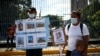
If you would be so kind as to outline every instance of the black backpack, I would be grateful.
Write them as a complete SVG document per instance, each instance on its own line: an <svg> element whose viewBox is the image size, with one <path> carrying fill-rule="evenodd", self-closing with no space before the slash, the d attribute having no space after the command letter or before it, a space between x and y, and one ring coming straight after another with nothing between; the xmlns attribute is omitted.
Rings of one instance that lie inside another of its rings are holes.
<svg viewBox="0 0 100 56"><path fill-rule="evenodd" d="M82 35L83 38L83 23L80 23L80 27ZM72 24L68 24L68 27L67 28L69 32L70 25Z"/></svg>

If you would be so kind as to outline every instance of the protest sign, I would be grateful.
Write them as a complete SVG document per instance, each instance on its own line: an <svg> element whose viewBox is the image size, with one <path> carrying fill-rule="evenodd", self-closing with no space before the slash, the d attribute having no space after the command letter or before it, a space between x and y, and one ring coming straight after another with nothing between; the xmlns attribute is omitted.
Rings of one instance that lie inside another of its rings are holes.
<svg viewBox="0 0 100 56"><path fill-rule="evenodd" d="M43 48L47 47L48 41L50 34L49 36L50 32L49 27L50 22L49 24L49 18L43 18L41 19L40 19L36 20L38 19L26 20L16 20L15 23L17 27L16 30L16 48L19 49L34 49Z"/></svg>

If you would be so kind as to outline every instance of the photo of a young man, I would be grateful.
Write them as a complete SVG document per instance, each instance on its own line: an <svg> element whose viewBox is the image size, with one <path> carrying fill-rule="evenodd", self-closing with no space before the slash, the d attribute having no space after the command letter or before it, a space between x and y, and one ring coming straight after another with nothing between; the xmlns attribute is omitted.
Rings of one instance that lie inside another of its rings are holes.
<svg viewBox="0 0 100 56"><path fill-rule="evenodd" d="M23 31L23 24L20 22L18 25L18 29L19 31Z"/></svg>

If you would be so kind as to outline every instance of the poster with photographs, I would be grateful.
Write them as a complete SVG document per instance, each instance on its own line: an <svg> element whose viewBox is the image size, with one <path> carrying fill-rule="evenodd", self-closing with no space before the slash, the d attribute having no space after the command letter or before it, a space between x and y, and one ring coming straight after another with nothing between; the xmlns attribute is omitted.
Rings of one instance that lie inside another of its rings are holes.
<svg viewBox="0 0 100 56"><path fill-rule="evenodd" d="M55 45L57 45L65 43L64 35L63 30L62 28L54 30L53 31L53 40Z"/></svg>
<svg viewBox="0 0 100 56"><path fill-rule="evenodd" d="M17 26L16 31L16 44L17 42L16 47L18 49L34 49L43 48L47 47L48 41L50 34L50 30L49 26L50 22L49 24L49 18L41 18L43 19L40 19L36 20L38 19L28 20L23 20L19 21L21 20L16 20L16 22L15 22Z"/></svg>
<svg viewBox="0 0 100 56"><path fill-rule="evenodd" d="M26 44L25 46L26 43L25 42L26 40L24 35L17 35L16 38L16 47L19 48L25 48Z"/></svg>

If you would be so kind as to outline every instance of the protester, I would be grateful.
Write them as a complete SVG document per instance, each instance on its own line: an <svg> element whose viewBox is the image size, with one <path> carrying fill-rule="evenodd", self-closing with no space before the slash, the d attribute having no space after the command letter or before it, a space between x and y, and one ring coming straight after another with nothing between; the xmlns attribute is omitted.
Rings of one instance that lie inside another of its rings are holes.
<svg viewBox="0 0 100 56"><path fill-rule="evenodd" d="M7 30L7 52L9 50L10 47L12 48L10 50L13 50L13 40L14 40L15 29L16 29L16 26L15 25L10 25ZM9 41L11 41L9 42ZM10 42L12 42L10 43Z"/></svg>
<svg viewBox="0 0 100 56"><path fill-rule="evenodd" d="M85 46L83 53L83 56L87 56L88 43L89 33L88 29L86 25L87 24L82 23L81 20L81 13L77 11L73 11L75 12L72 12L71 17L71 24L67 24L65 28L65 36L67 47L67 49L66 56L71 56L73 50L77 49L76 48L75 45L76 47L76 43L78 39L81 40L83 40L85 44L84 46ZM63 48L63 50L64 50L64 49Z"/></svg>
<svg viewBox="0 0 100 56"><path fill-rule="evenodd" d="M26 52L26 56L42 56L42 48L37 48L39 49L27 49ZM29 8L28 12L27 10L29 17L27 20L37 19L36 18L37 13L36 8L32 7L30 8Z"/></svg>

